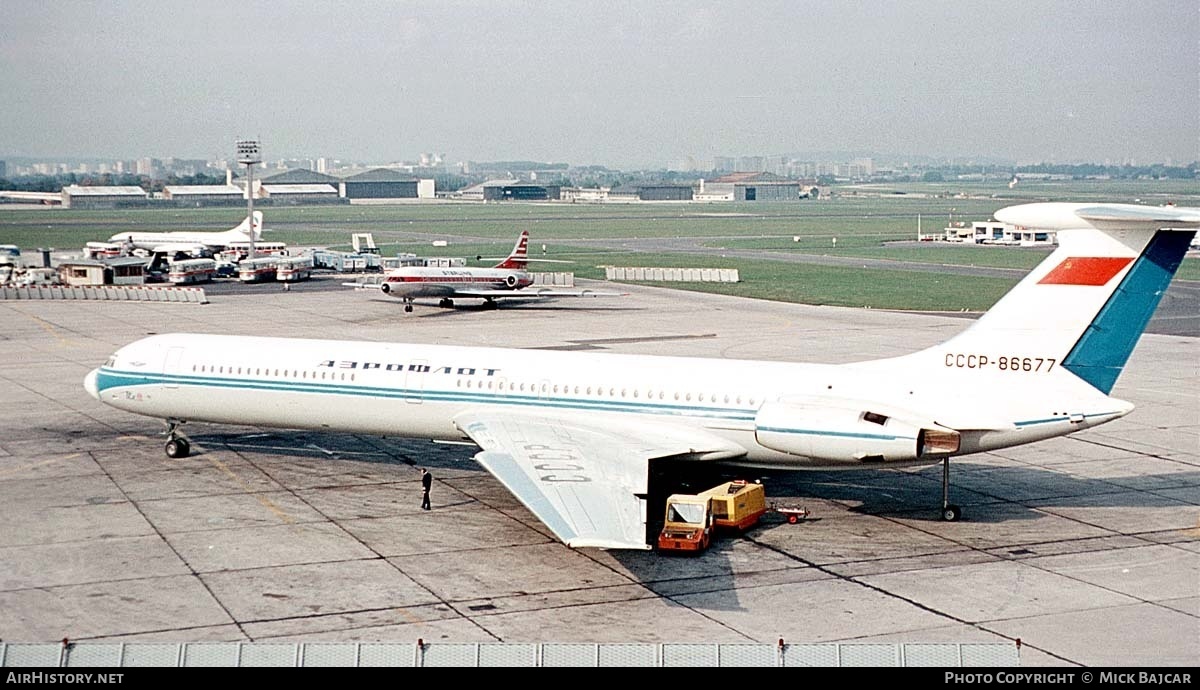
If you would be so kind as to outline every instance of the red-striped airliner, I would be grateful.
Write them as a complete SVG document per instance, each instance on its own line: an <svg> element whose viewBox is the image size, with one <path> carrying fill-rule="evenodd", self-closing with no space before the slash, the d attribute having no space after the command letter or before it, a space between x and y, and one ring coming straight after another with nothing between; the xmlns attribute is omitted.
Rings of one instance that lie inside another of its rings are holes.
<svg viewBox="0 0 1200 690"><path fill-rule="evenodd" d="M482 298L487 306L494 306L497 299L503 298L534 299L567 297L606 297L621 296L625 293L610 292L587 289L567 290L534 286L534 278L528 271L528 231L522 231L512 252L502 261L492 268L479 268L463 266L406 266L390 270L377 288L383 293L404 300L406 313L413 310L413 301L418 298L440 298L439 307L453 307L455 298ZM356 283L354 287L365 287Z"/></svg>

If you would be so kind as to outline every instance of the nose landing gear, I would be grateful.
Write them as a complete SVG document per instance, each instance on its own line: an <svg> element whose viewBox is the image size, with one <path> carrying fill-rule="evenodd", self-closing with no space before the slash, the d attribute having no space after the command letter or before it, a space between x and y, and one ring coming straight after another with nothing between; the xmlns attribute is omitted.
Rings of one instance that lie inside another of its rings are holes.
<svg viewBox="0 0 1200 690"><path fill-rule="evenodd" d="M190 442L184 437L177 432L178 428L183 422L172 420L167 421L167 430L166 434L168 439L164 449L168 458L174 459L187 457L190 453Z"/></svg>

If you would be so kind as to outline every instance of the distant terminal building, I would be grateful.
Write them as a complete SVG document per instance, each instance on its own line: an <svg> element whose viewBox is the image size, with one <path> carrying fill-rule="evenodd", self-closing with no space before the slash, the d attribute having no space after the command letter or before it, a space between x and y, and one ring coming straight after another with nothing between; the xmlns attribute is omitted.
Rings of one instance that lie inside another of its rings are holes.
<svg viewBox="0 0 1200 690"><path fill-rule="evenodd" d="M648 184L623 184L609 190L608 199L614 201L628 200L647 201L692 201L694 197L694 188L690 185L659 183L650 183Z"/></svg>
<svg viewBox="0 0 1200 690"><path fill-rule="evenodd" d="M769 172L735 172L702 183L700 193L709 196L715 196L735 201L796 201L800 199L800 182L782 177Z"/></svg>
<svg viewBox="0 0 1200 690"><path fill-rule="evenodd" d="M144 206L148 204L149 194L139 186L105 186L85 187L70 185L62 189L62 204L65 208L88 209L104 208L108 209L121 207Z"/></svg>
<svg viewBox="0 0 1200 690"><path fill-rule="evenodd" d="M942 236L921 236L922 241L938 239L949 242L977 244L1028 246L1049 246L1057 243L1056 233L1051 231L1033 230L1014 226L996 221L977 222L968 225L961 223L945 228Z"/></svg>
<svg viewBox="0 0 1200 690"><path fill-rule="evenodd" d="M349 199L413 199L420 198L421 180L387 168L376 168L341 180L339 184L340 196Z"/></svg>
<svg viewBox="0 0 1200 690"><path fill-rule="evenodd" d="M242 188L235 185L166 185L163 190L163 198L182 204L200 206L234 205L244 203L245 194Z"/></svg>
<svg viewBox="0 0 1200 690"><path fill-rule="evenodd" d="M506 180L484 183L482 187L483 201L533 201L560 200L562 186L558 184L543 184L531 182Z"/></svg>
<svg viewBox="0 0 1200 690"><path fill-rule="evenodd" d="M610 189L603 187L591 188L563 187L560 191L561 200L571 202L602 202L607 200Z"/></svg>

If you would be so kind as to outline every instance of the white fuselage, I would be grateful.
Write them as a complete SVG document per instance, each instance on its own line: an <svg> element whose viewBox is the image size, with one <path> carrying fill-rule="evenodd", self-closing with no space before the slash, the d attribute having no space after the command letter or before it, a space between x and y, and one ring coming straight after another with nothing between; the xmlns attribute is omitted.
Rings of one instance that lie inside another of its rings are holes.
<svg viewBox="0 0 1200 690"><path fill-rule="evenodd" d="M132 244L135 248L151 250L165 246L201 246L211 249L220 249L234 242L250 242L250 237L245 233L234 231L216 232L122 232L111 237L109 243Z"/></svg>
<svg viewBox="0 0 1200 690"><path fill-rule="evenodd" d="M766 447L758 441L763 407L797 401L815 410L857 400L883 401L881 409L902 411L919 424L938 424L970 405L1005 423L964 431L958 455L1010 446L1066 434L1123 416L1133 406L1092 391L1066 372L1045 374L1031 389L963 383L964 370L948 368L943 375L878 361L859 365L830 365L343 341L176 334L149 337L126 346L86 379L87 390L104 402L127 411L164 419L327 430L449 440L467 438L452 420L461 413L496 408L507 412L570 412L594 421L699 428L745 452L718 458L755 465L789 467L860 467L862 462L807 457ZM842 440L859 434L832 431L827 434ZM914 458L893 465L935 461L940 458ZM822 436L822 429L793 431Z"/></svg>
<svg viewBox="0 0 1200 690"><path fill-rule="evenodd" d="M453 297L465 292L487 290L518 290L533 284L533 278L525 271L508 269L488 268L402 267L389 271L380 289L393 296L403 298L434 297Z"/></svg>

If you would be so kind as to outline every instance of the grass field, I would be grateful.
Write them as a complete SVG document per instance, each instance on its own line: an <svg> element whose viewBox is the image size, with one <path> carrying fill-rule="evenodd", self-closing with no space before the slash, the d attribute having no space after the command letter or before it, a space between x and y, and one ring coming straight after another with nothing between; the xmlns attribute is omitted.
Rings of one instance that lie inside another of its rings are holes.
<svg viewBox="0 0 1200 690"><path fill-rule="evenodd" d="M386 255L402 251L427 256L506 256L520 228L530 230L533 253L547 243L550 259L575 260L576 264L535 266L542 270L570 270L584 278L603 278L602 265L739 268L743 282L738 284L671 284L675 287L787 301L896 309L947 310L986 310L1015 280L951 276L932 271L889 270L817 266L770 260L721 257L721 248L914 261L938 265L967 265L1029 269L1045 255L1045 250L995 247L885 244L915 239L919 215L924 233L936 233L950 221L988 220L997 208L1033 199L1102 199L1121 202L1144 198L1200 196L1195 184L1158 183L1154 185L1135 183L1022 183L1010 191L1005 184L959 183L895 186L905 194L870 196L850 187L833 199L773 204L509 204L441 203L360 206L262 207L270 241L348 248L350 233L372 232ZM88 241L103 241L121 231L225 230L235 225L245 213L239 209L8 210L0 206L0 242L31 250L37 247L80 248ZM713 256L589 250L571 243L576 239L677 238L700 238ZM1178 277L1200 281L1200 261L1187 259ZM979 198L931 197L965 192L983 196ZM449 248L431 248L431 240L448 240Z"/></svg>

